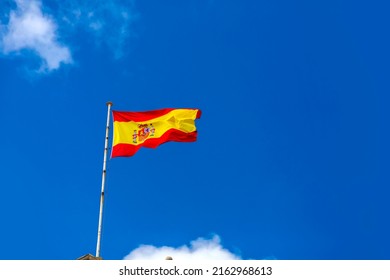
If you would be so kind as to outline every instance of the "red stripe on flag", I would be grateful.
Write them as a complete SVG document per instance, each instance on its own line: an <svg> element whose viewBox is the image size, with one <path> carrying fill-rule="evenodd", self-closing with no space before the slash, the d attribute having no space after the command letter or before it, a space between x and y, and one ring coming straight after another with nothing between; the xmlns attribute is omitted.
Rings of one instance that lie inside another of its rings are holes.
<svg viewBox="0 0 390 280"><path fill-rule="evenodd" d="M169 113L170 112L176 109L169 108L165 108L167 109L162 109L149 111L141 112L129 112L113 111L113 113L114 121L123 122L133 121L136 122L142 122L147 121L151 119L157 118Z"/></svg>
<svg viewBox="0 0 390 280"><path fill-rule="evenodd" d="M118 144L113 147L111 157L130 157L134 155L141 147L154 148L158 147L160 145L170 141L179 142L193 142L197 140L197 131L191 132L192 133L187 133L174 129L170 129L163 134L160 138L152 138L148 139L140 145L124 144Z"/></svg>
<svg viewBox="0 0 390 280"><path fill-rule="evenodd" d="M133 121L136 122L142 122L157 118L167 114L174 110L178 110L179 109L170 108L167 108L163 109L155 110L140 112L134 112L112 111L113 113L113 117L114 121L123 122ZM196 118L199 119L201 115L201 110L197 109L191 109L185 108L183 109L194 110L198 110Z"/></svg>

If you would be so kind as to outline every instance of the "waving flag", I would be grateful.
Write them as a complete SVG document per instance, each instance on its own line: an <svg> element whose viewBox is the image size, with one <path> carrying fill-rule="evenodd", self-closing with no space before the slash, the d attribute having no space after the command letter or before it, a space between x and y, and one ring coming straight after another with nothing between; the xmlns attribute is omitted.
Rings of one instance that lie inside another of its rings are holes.
<svg viewBox="0 0 390 280"><path fill-rule="evenodd" d="M201 112L199 109L169 109L171 108L141 112L127 112L113 111L114 134L113 139L112 157L128 157L132 156L142 147L155 148L164 143L169 141L182 142L194 142L197 138L197 133L195 123L195 119L200 118Z"/></svg>

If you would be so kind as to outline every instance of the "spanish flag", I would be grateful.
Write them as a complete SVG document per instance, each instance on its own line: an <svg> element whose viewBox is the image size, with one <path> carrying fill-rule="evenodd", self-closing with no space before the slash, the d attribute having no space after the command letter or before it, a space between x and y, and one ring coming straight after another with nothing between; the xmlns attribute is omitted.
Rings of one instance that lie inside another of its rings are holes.
<svg viewBox="0 0 390 280"><path fill-rule="evenodd" d="M198 109L173 109L169 108L157 110L141 112L127 112L113 111L113 135L112 152L111 157L128 157L132 156L142 147L155 148L164 143L169 141L182 142L194 142L197 138L197 133L194 120L200 118L202 112Z"/></svg>

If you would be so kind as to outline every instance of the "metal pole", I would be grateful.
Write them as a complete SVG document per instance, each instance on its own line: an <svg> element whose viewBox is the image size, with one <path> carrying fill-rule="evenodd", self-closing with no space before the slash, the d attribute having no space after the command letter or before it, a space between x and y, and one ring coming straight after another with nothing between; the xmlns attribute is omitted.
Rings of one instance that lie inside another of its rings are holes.
<svg viewBox="0 0 390 280"><path fill-rule="evenodd" d="M102 219L103 213L104 195L104 191L106 175L106 168L107 156L108 148L109 130L110 114L111 110L112 102L107 102L108 109L107 114L106 132L105 141L104 158L103 162L102 183L101 187L100 208L99 214L98 233L97 240L96 253L96 257L100 257L100 249L102 230Z"/></svg>

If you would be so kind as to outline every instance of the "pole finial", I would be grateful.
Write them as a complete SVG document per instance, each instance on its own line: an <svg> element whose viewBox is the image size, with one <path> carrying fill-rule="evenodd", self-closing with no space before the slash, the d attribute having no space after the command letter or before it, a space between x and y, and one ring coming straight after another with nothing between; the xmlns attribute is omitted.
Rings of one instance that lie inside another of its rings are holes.
<svg viewBox="0 0 390 280"><path fill-rule="evenodd" d="M114 104L110 101L109 101L107 102L106 103L107 106L112 106Z"/></svg>

